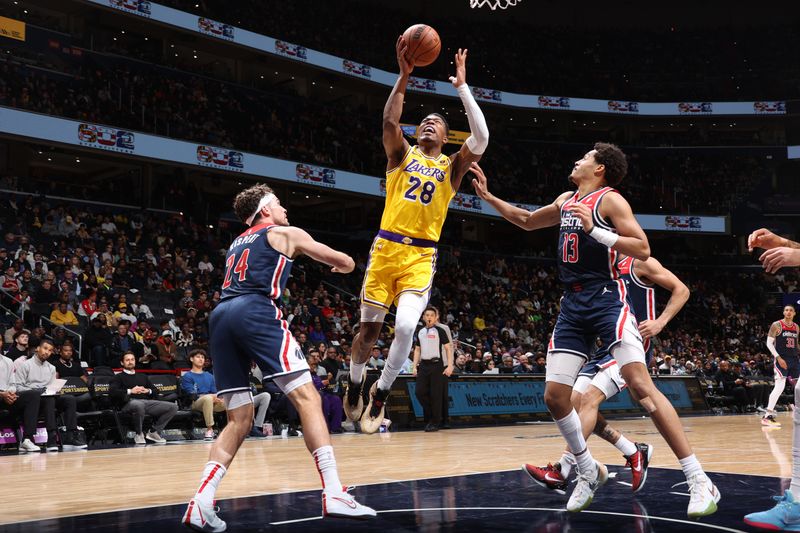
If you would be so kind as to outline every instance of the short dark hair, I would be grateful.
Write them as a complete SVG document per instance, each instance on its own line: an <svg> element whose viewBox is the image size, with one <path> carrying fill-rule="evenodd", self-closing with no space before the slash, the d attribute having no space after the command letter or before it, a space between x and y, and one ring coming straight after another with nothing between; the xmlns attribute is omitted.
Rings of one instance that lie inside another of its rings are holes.
<svg viewBox="0 0 800 533"><path fill-rule="evenodd" d="M49 344L51 347L55 348L55 345L53 341L49 339L45 338L44 338L40 340L38 346L41 346L45 344Z"/></svg>
<svg viewBox="0 0 800 533"><path fill-rule="evenodd" d="M445 135L449 135L449 131L450 131L448 122L444 115L441 114L436 112L434 112L427 115L425 117L433 115L441 119L444 124L446 132Z"/></svg>
<svg viewBox="0 0 800 533"><path fill-rule="evenodd" d="M240 192L234 199L233 206L235 213L243 223L252 215L257 208L262 198L267 194L274 193L273 189L265 184L257 184Z"/></svg>
<svg viewBox="0 0 800 533"><path fill-rule="evenodd" d="M434 312L438 317L439 313L439 312L437 308L436 307L432 305L428 305L425 309L423 313L424 315L424 312L430 311Z"/></svg>
<svg viewBox="0 0 800 533"><path fill-rule="evenodd" d="M594 146L595 153L594 158L597 163L605 166L605 180L610 186L615 187L623 180L627 173L628 166L626 156L618 146L609 143L597 142Z"/></svg>
<svg viewBox="0 0 800 533"><path fill-rule="evenodd" d="M207 355L204 349L192 349L186 356L190 359L197 355L201 355L205 358L207 358Z"/></svg>

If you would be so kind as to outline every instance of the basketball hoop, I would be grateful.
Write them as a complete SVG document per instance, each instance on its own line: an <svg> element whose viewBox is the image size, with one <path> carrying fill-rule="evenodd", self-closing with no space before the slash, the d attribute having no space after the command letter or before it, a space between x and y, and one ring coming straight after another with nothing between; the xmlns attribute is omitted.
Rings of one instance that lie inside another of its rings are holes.
<svg viewBox="0 0 800 533"><path fill-rule="evenodd" d="M515 6L523 0L470 0L470 7L474 9L484 7L484 6L488 7L492 10L501 9L505 10L509 7Z"/></svg>

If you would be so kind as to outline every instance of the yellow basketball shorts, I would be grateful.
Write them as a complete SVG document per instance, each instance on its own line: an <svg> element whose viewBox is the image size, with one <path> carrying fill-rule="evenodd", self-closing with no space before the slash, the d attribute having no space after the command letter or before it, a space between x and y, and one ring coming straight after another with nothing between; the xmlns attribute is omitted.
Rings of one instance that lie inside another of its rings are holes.
<svg viewBox="0 0 800 533"><path fill-rule="evenodd" d="M428 293L431 288L436 268L437 252L436 247L417 246L394 242L379 236L375 239L371 248L361 294L361 303L388 310L402 293L409 292L423 295Z"/></svg>

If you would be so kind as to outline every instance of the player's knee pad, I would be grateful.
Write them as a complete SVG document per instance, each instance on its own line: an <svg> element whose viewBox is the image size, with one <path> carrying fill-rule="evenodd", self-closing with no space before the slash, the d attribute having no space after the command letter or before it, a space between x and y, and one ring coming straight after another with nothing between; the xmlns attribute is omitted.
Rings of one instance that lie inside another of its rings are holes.
<svg viewBox="0 0 800 533"><path fill-rule="evenodd" d="M579 375L574 383L573 389L573 393L578 393L582 395L586 392L592 380L592 376Z"/></svg>
<svg viewBox="0 0 800 533"><path fill-rule="evenodd" d="M289 374L281 375L273 378L274 383L281 389L283 393L287 395L296 389L306 384L312 382L312 378L310 372L306 371L301 371Z"/></svg>
<svg viewBox="0 0 800 533"><path fill-rule="evenodd" d="M646 364L645 352L638 333L635 329L632 322L626 322L623 332L623 339L611 348L610 352L620 367L624 366L631 363L637 363Z"/></svg>
<svg viewBox="0 0 800 533"><path fill-rule="evenodd" d="M592 386L587 393L591 396L592 387L603 394L603 400L611 398L625 388L626 384L620 373L619 364L615 364L605 368L597 374L591 383ZM593 397L597 400L597 396Z"/></svg>
<svg viewBox="0 0 800 533"><path fill-rule="evenodd" d="M237 391L221 395L227 410L232 410L248 404L253 403L252 393L249 391Z"/></svg>
<svg viewBox="0 0 800 533"><path fill-rule="evenodd" d="M378 307L366 304L362 304L360 308L360 322L376 322L381 323L385 320L386 310Z"/></svg>
<svg viewBox="0 0 800 533"><path fill-rule="evenodd" d="M546 370L546 381L550 381L573 387L580 370L586 362L583 357L571 353L565 352L552 351L547 353Z"/></svg>

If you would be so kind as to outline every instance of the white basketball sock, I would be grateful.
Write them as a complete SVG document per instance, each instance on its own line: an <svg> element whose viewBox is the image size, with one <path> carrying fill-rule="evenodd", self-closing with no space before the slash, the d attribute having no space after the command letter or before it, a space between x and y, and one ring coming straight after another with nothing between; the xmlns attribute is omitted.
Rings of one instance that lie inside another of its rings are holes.
<svg viewBox="0 0 800 533"><path fill-rule="evenodd" d="M226 468L221 464L210 460L205 466L201 480L201 482L194 499L208 506L213 505L216 491L219 484L226 472Z"/></svg>
<svg viewBox="0 0 800 533"><path fill-rule="evenodd" d="M588 473L592 471L596 468L596 463L588 449L582 433L580 418L576 411L573 409L570 414L559 420L555 421L562 435L565 439L569 447L573 452L579 473Z"/></svg>
<svg viewBox="0 0 800 533"><path fill-rule="evenodd" d="M558 462L561 466L561 473L564 478L568 478L573 466L577 463L574 455L570 452L564 452L564 453Z"/></svg>
<svg viewBox="0 0 800 533"><path fill-rule="evenodd" d="M692 476L698 474L703 474L704 472L700 464L695 455L696 454L691 454L691 455L679 460L680 465L687 480Z"/></svg>
<svg viewBox="0 0 800 533"><path fill-rule="evenodd" d="M367 363L356 363L351 359L349 371L350 379L353 384L360 384L362 380L365 367Z"/></svg>
<svg viewBox="0 0 800 533"><path fill-rule="evenodd" d="M322 480L323 490L337 492L342 492L342 484L339 478L336 462L334 455L333 449L331 445L327 445L316 449L312 453L318 471Z"/></svg>
<svg viewBox="0 0 800 533"><path fill-rule="evenodd" d="M624 435L620 434L620 437L614 445L625 457L630 456L636 453L637 449L636 445L631 441L627 439Z"/></svg>

